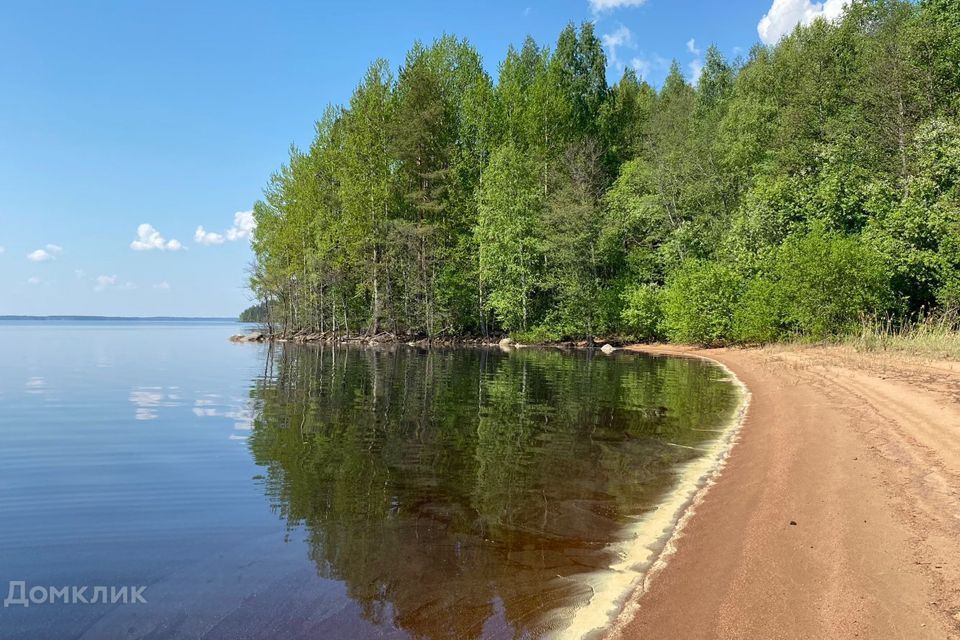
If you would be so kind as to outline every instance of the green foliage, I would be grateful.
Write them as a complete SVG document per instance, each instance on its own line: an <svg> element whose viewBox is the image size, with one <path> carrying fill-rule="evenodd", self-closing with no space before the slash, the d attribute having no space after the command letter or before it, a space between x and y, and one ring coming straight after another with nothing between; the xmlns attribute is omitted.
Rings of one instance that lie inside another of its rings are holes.
<svg viewBox="0 0 960 640"><path fill-rule="evenodd" d="M960 271L960 125L951 120L936 118L919 126L914 144L910 150L911 173L904 185L904 196L891 202L885 211L870 220L865 237L884 255L890 266L896 292L912 312L929 310L950 296L948 292Z"/></svg>
<svg viewBox="0 0 960 640"><path fill-rule="evenodd" d="M746 59L730 63L712 46L694 84L675 63L658 91L627 70L615 85L607 85L604 51L591 23L565 26L553 48L528 40L508 50L495 80L485 73L479 54L466 42L447 35L428 45L416 43L396 72L381 60L372 65L345 107L327 108L309 150L291 149L288 161L273 176L253 212L257 221L250 283L260 302L268 303L270 321L289 331L308 329L337 335L389 331L406 335L517 333L560 338L593 337L615 332L704 343L767 342L789 335L830 336L851 330L861 315L892 313L911 318L960 303L960 11L957 0L866 0L850 3L841 18L799 27L775 46L756 46Z"/></svg>
<svg viewBox="0 0 960 640"><path fill-rule="evenodd" d="M606 262L598 247L601 221L599 197L603 190L602 161L599 149L589 141L578 145L569 146L553 177L553 182L558 185L548 199L539 226L544 265L543 281L552 301L546 312L547 320L562 334L567 337L592 336L607 329L602 312L602 273Z"/></svg>
<svg viewBox="0 0 960 640"><path fill-rule="evenodd" d="M856 237L824 230L818 223L809 232L792 235L762 263L766 274L754 277L745 288L734 315L733 336L736 341L751 343L769 343L788 334L809 336L820 339L856 330L865 318L879 316L893 310L893 296L888 268L879 253Z"/></svg>
<svg viewBox="0 0 960 640"><path fill-rule="evenodd" d="M662 295L660 287L648 284L644 284L630 287L622 294L623 308L621 315L623 329L630 335L645 341L653 341L658 339L663 335L660 328L663 320Z"/></svg>
<svg viewBox="0 0 960 640"><path fill-rule="evenodd" d="M260 303L251 306L243 310L239 315L239 321L246 323L257 323L266 322L269 318L269 309L267 304Z"/></svg>
<svg viewBox="0 0 960 640"><path fill-rule="evenodd" d="M756 277L748 282L741 296L734 312L731 336L737 342L751 344L764 344L774 342L783 335L785 322L784 315L784 305L781 299L781 290L777 282L767 277Z"/></svg>
<svg viewBox="0 0 960 640"><path fill-rule="evenodd" d="M517 343L530 345L547 344L557 342L563 339L564 335L561 331L551 324L544 323L525 331L519 331L512 334Z"/></svg>
<svg viewBox="0 0 960 640"><path fill-rule="evenodd" d="M891 308L890 278L882 258L874 249L853 237L825 231L818 226L808 233L789 237L776 253L774 268L777 290L772 303L782 308L785 323L789 330L817 338L823 338L856 329L864 317L881 314Z"/></svg>
<svg viewBox="0 0 960 640"><path fill-rule="evenodd" d="M671 341L693 343L704 345L719 345L732 339L733 317L742 288L742 279L729 267L720 263L697 260L688 260L670 278L663 293L663 331Z"/></svg>
<svg viewBox="0 0 960 640"><path fill-rule="evenodd" d="M533 297L539 278L539 270L542 260L535 234L537 222L542 206L542 192L539 186L536 170L512 144L508 143L495 152L486 171L486 180L480 192L479 216L475 232L475 242L479 249L479 271L484 307L493 311L500 325L508 331L526 331L531 320Z"/></svg>

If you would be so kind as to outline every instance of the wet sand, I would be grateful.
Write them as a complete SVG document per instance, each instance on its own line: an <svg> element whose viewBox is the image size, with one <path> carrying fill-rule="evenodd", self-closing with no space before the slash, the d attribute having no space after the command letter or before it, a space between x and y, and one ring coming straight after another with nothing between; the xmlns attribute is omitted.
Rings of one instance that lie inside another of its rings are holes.
<svg viewBox="0 0 960 640"><path fill-rule="evenodd" d="M666 564L630 602L609 636L617 638L691 639L704 638L872 638L885 639L960 638L960 363L923 360L888 354L862 354L840 347L700 350L664 347L633 347L646 352L697 355L711 358L730 368L749 389L753 397L738 440L721 475L673 542L676 549Z"/></svg>

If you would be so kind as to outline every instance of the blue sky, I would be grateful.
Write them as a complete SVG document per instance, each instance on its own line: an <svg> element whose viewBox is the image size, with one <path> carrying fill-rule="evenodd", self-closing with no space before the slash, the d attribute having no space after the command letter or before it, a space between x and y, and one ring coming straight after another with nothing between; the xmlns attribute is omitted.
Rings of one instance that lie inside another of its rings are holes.
<svg viewBox="0 0 960 640"><path fill-rule="evenodd" d="M527 34L550 45L567 21L594 20L612 55L610 81L618 79L625 64L638 68L655 86L661 82L673 57L691 74L706 47L713 42L731 59L763 38L772 41L784 30L817 14L829 14L844 0L828 0L823 6L806 0L586 0L380 3L144 1L0 2L0 314L234 315L248 304L244 271L252 258L246 217L268 177L285 159L289 144L308 145L314 123L327 103L345 103L370 61L383 56L396 67L415 38L430 41L445 32L468 38L478 49L492 74L510 43L520 44ZM198 225L204 227L204 243L194 241Z"/></svg>

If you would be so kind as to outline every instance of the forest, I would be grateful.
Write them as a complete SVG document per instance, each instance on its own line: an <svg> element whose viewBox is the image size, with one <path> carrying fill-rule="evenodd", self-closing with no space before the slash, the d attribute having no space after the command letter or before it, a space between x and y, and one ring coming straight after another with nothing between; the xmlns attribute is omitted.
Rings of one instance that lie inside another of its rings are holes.
<svg viewBox="0 0 960 640"><path fill-rule="evenodd" d="M530 39L506 52L493 79L470 43L447 35L430 44L415 43L396 72L383 60L374 61L345 106L327 106L308 149L293 148L256 203L250 286L258 303L257 316L282 334L309 331L328 336L391 334L429 338L510 334L526 342L614 336L706 344L771 342L799 335L819 340L853 331L867 320L903 323L936 314L955 314L960 304L960 0L855 0L839 20L800 26L774 46L755 45L746 57L728 61L712 46L699 77L690 82L675 61L662 87L654 88L628 68L614 85L607 82L608 62L592 23L566 26L551 49Z"/></svg>

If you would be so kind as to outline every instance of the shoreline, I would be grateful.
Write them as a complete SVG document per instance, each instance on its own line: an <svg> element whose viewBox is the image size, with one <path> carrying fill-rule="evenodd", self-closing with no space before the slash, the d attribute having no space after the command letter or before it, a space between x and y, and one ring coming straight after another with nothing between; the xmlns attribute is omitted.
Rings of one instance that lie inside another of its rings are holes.
<svg viewBox="0 0 960 640"><path fill-rule="evenodd" d="M725 373L728 381L738 388L738 401L722 429L722 433L711 443L706 453L683 466L678 476L677 484L670 492L669 497L631 527L630 539L619 545L622 561L611 567L591 584L595 595L588 604L574 612L571 621L557 637L562 638L586 638L601 637L617 624L639 593L645 592L676 550L676 542L699 505L720 476L736 443L750 405L751 393L745 384L725 365L712 359L694 354L684 356L668 354L672 357L692 357L707 361ZM637 352L636 348L622 350Z"/></svg>
<svg viewBox="0 0 960 640"><path fill-rule="evenodd" d="M372 346L400 345L424 348L458 346L507 347L512 348L548 348L571 349L594 348L601 350L608 345L612 349L621 349L628 343L618 339L603 340L591 342L587 340L572 340L537 343L520 343L507 336L482 336L462 335L440 336L432 338L417 336L407 336L384 332L372 335L362 334L354 336L335 335L307 332L297 332L290 334L272 334L264 330L255 330L244 334L235 334L228 337L231 342L249 342L278 344L304 344L309 345L326 344Z"/></svg>
<svg viewBox="0 0 960 640"><path fill-rule="evenodd" d="M960 363L895 352L860 352L846 346L780 344L761 348L704 348L670 345L628 345L621 350L654 355L705 358L727 370L746 390L747 406L718 462L697 475L693 493L660 522L660 537L637 536L614 575L597 578L595 600L571 614L559 637L656 638L932 638L960 640L960 443ZM397 340L361 342L361 346L470 346L464 341L413 343ZM475 346L508 348L499 342L475 341ZM530 347L575 348L587 345L553 344ZM675 493L691 489L681 477Z"/></svg>
<svg viewBox="0 0 960 640"><path fill-rule="evenodd" d="M667 560L629 599L617 621L605 633L612 638L960 638L960 429L960 363L918 360L859 353L840 347L772 347L760 349L700 349L685 347L634 345L627 349L651 354L706 357L728 367L748 388L753 398L723 472L670 540L675 548Z"/></svg>

